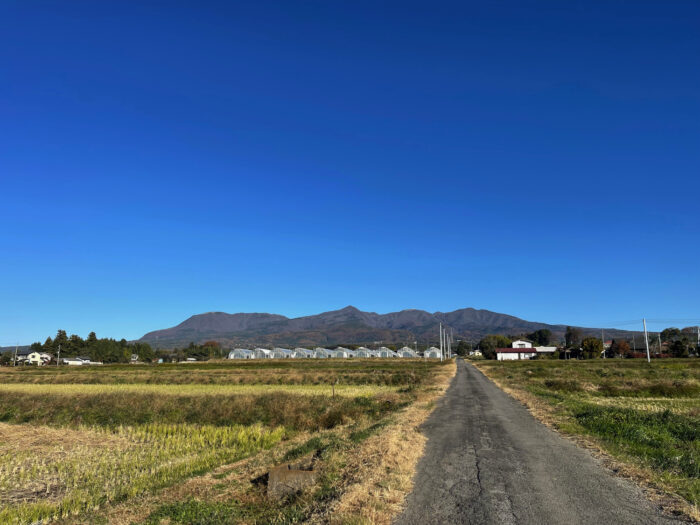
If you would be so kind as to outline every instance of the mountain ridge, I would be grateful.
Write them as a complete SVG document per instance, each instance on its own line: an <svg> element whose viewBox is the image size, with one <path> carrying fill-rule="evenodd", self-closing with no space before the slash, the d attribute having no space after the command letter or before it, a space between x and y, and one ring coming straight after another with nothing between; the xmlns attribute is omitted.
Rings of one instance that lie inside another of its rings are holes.
<svg viewBox="0 0 700 525"><path fill-rule="evenodd" d="M429 312L418 309L407 309L383 314L363 311L349 304L343 308L312 315L290 318L283 315L266 313L243 313L209 312L193 315L174 327L149 332L138 340L164 348L170 348L212 340L216 341L227 347L242 345L303 345L368 344L375 342L391 343L436 342L440 322L453 330L456 339L478 339L488 334L520 335L542 329L552 330L554 342L563 338L567 326L529 321L510 315L483 309L464 308L448 312ZM600 328L580 327L585 335L600 335ZM628 331L608 329L606 333L611 337L633 333Z"/></svg>

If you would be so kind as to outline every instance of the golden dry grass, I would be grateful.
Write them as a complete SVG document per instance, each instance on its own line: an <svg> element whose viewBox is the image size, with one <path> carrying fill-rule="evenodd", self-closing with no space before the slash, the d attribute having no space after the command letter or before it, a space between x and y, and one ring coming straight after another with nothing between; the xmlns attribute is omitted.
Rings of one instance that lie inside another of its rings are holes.
<svg viewBox="0 0 700 525"><path fill-rule="evenodd" d="M352 397L367 396L379 393L394 392L400 387L381 385L347 385L343 384L333 385L280 384L276 385L260 384L243 384L239 385L221 384L142 384L135 383L123 384L40 384L12 383L10 384L0 384L0 392L14 392L37 395L82 395L123 394L150 394L180 396L203 395L220 395L276 393L280 392L293 394L314 396L319 395Z"/></svg>
<svg viewBox="0 0 700 525"><path fill-rule="evenodd" d="M349 458L344 470L343 495L336 503L314 519L316 523L346 523L390 524L401 511L406 497L412 488L416 465L422 455L427 440L419 428L433 410L435 401L444 394L456 372L456 363L452 362L435 375L433 387L420 393L416 402L398 413L394 420L384 431L367 439Z"/></svg>

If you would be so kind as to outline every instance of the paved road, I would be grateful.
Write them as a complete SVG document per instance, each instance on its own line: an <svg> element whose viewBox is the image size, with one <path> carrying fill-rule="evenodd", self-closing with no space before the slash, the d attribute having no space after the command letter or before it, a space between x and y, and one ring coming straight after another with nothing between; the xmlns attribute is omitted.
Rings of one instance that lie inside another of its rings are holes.
<svg viewBox="0 0 700 525"><path fill-rule="evenodd" d="M540 423L521 405L499 389L474 367L459 359L457 374L446 394L424 426L428 440L425 453L418 466L413 493L408 497L406 509L396 522L400 525L427 524L530 524L534 525L577 524L606 525L683 523L664 515L643 496L641 490L626 480L616 477L589 453L563 438Z"/></svg>

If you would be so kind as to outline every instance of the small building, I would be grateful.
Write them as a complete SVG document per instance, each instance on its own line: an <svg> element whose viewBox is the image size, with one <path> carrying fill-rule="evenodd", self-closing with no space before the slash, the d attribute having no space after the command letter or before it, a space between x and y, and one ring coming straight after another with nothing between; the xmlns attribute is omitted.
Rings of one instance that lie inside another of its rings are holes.
<svg viewBox="0 0 700 525"><path fill-rule="evenodd" d="M542 354L543 356L552 355L557 351L557 347L553 346L539 346L534 348L537 354Z"/></svg>
<svg viewBox="0 0 700 525"><path fill-rule="evenodd" d="M42 366L49 363L52 358L49 354L42 352L33 351L26 355L25 362L27 364L33 365Z"/></svg>
<svg viewBox="0 0 700 525"><path fill-rule="evenodd" d="M495 351L497 360L513 360L530 359L537 354L536 350L531 348L524 347L522 348L496 348Z"/></svg>
<svg viewBox="0 0 700 525"><path fill-rule="evenodd" d="M228 359L255 359L255 353L253 350L240 348L236 348L228 353Z"/></svg>
<svg viewBox="0 0 700 525"><path fill-rule="evenodd" d="M78 366L91 364L90 358L86 357L67 357L65 358L61 358L60 363L65 365L72 366Z"/></svg>
<svg viewBox="0 0 700 525"><path fill-rule="evenodd" d="M407 346L405 346L401 348L401 349L397 351L398 356L404 358L413 358L417 357L417 353L414 350Z"/></svg>
<svg viewBox="0 0 700 525"><path fill-rule="evenodd" d="M481 350L477 349L469 352L469 356L478 357L482 357L482 353Z"/></svg>
<svg viewBox="0 0 700 525"><path fill-rule="evenodd" d="M424 353L424 357L427 358L441 358L441 352L439 348L435 347L429 347Z"/></svg>
<svg viewBox="0 0 700 525"><path fill-rule="evenodd" d="M517 340L512 342L512 348L532 348L532 343L528 341L522 340Z"/></svg>

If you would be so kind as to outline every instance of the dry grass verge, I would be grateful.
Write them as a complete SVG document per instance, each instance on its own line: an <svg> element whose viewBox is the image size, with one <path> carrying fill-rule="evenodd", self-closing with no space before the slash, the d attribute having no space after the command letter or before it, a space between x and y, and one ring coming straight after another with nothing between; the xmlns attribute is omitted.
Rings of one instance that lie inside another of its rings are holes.
<svg viewBox="0 0 700 525"><path fill-rule="evenodd" d="M382 432L369 438L352 454L343 470L342 497L322 513L314 518L313 523L347 523L390 524L402 509L405 498L412 488L416 465L422 455L427 438L418 429L433 410L435 401L443 395L456 372L456 363L452 362L436 375L433 387L422 391L415 403L398 413L393 422Z"/></svg>
<svg viewBox="0 0 700 525"><path fill-rule="evenodd" d="M588 450L596 457L602 461L603 465L615 474L635 482L644 492L647 497L670 513L685 517L696 522L700 521L700 508L674 493L674 488L665 482L658 473L636 462L627 461L613 455L602 440L590 435L574 432L566 414L551 403L527 390L523 387L500 377L494 372L493 363L473 362L472 364L490 380L506 393L523 404L531 414L548 427L556 431L579 446Z"/></svg>

